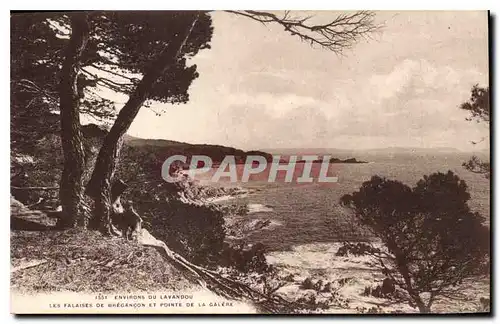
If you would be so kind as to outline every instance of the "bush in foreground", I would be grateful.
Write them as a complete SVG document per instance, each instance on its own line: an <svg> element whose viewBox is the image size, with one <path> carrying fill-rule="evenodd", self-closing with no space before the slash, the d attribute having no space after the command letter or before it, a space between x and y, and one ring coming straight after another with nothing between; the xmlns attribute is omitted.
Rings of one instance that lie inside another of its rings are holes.
<svg viewBox="0 0 500 324"><path fill-rule="evenodd" d="M447 173L435 173L424 177L412 189L403 183L375 176L369 181L363 183L359 190L341 198L341 203L353 210L360 223L370 228L375 235L381 239L383 246L379 247L364 243L352 244L346 242L340 254L350 252L357 255L369 255L375 258L383 273L391 279L395 285L406 292L405 298L411 306L416 307L423 313L430 312L432 304L439 298L452 298L460 293L459 285L467 278L480 274L480 270L488 269L490 238L489 228L483 224L483 218L477 213L472 212L467 204L470 197L465 182L449 170Z"/></svg>

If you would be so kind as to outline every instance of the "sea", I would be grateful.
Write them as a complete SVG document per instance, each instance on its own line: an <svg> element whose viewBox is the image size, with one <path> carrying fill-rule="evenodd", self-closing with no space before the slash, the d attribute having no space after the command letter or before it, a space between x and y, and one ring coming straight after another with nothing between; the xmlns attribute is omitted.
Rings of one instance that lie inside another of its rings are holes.
<svg viewBox="0 0 500 324"><path fill-rule="evenodd" d="M467 183L471 196L469 206L484 216L489 225L490 209L490 181L480 174L475 174L463 168L462 163L470 158L471 154L462 152L406 153L388 154L384 152L353 155L347 156L369 162L356 164L343 163L334 165L338 183L326 185L318 183L307 184L254 182L237 184L252 191L247 195L231 200L230 203L247 205L249 211L247 217L258 220L270 220L270 225L264 229L252 233L246 238L248 243L263 243L268 249L268 261L278 267L285 274L293 274L296 278L296 284L285 288L287 294L296 295L301 293L299 286L300 281L307 277L319 280L349 282L340 290L350 301L350 309L372 307L375 302L372 297L362 297L361 294L365 286L372 286L384 279L380 272L375 271L370 261L363 258L345 258L334 256L343 241L361 241L372 240L368 232L360 227L351 213L339 204L340 197L358 190L361 184L376 175L399 181L413 187L424 175L451 170ZM444 301L436 306L437 311L471 311L478 296L489 297L489 283L484 281L474 282L468 289L471 300L458 302ZM384 308L394 311L410 312L414 310L403 304ZM335 308L331 311L343 311Z"/></svg>
<svg viewBox="0 0 500 324"><path fill-rule="evenodd" d="M400 181L410 186L414 186L423 176L436 172L446 172L450 170L457 174L468 185L471 196L469 203L470 207L481 214L489 220L490 208L490 182L483 175L471 173L463 168L462 163L470 157L466 154L444 153L443 154L423 155L402 154L389 156L371 155L356 158L370 163L348 164L333 164L338 179L338 183L326 185L319 183L304 184L288 183L240 183L244 187L258 190L244 197L238 199L238 203L248 204L249 210L249 217L270 219L274 225L271 230L274 235L264 232L256 233L251 237L252 241L258 241L265 244L272 250L284 250L301 244L334 242L357 239L364 231L360 232L359 227L349 211L339 205L339 199L344 195L358 190L362 183L369 180L374 175Z"/></svg>

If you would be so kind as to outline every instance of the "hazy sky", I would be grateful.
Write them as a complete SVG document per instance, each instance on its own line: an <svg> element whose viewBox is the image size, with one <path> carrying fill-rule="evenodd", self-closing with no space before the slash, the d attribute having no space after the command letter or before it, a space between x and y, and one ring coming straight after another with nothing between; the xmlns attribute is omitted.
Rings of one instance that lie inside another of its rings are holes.
<svg viewBox="0 0 500 324"><path fill-rule="evenodd" d="M469 97L471 86L476 83L486 86L488 78L487 12L377 12L377 21L385 23L385 27L371 39L359 43L341 57L323 49L313 48L275 26L264 26L248 19L221 12L213 13L214 36L211 43L212 49L201 52L192 61L197 64L200 76L190 87L190 103L183 105L155 107L168 109L159 117L149 109L143 108L129 130L130 135L147 138L159 138L189 142L227 145L245 149L290 147L297 148L324 147L350 149L397 146L428 147L454 147L464 150L472 150L484 147L486 141L475 147L469 142L489 135L486 125L464 121L467 114L456 107ZM321 17L339 14L334 12L320 12Z"/></svg>

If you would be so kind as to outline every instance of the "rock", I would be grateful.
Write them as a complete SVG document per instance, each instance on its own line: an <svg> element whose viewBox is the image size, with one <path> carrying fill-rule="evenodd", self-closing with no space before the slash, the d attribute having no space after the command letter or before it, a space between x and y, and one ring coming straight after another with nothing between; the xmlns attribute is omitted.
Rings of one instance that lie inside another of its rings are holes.
<svg viewBox="0 0 500 324"><path fill-rule="evenodd" d="M372 295L373 296L378 298L382 297L382 291L381 286L377 286L374 290L373 289L371 293Z"/></svg>
<svg viewBox="0 0 500 324"><path fill-rule="evenodd" d="M314 289L314 283L313 283L311 278L309 277L307 277L301 284L300 288L305 289Z"/></svg>
<svg viewBox="0 0 500 324"><path fill-rule="evenodd" d="M395 286L394 281L390 278L385 278L383 281L381 289L381 293L385 295L387 294L391 294L395 292Z"/></svg>
<svg viewBox="0 0 500 324"><path fill-rule="evenodd" d="M332 291L332 284L331 282L327 282L324 287L323 286L322 292L327 292L327 293Z"/></svg>
<svg viewBox="0 0 500 324"><path fill-rule="evenodd" d="M323 280L320 279L319 281L314 284L314 290L318 291L319 293L322 290L323 286Z"/></svg>
<svg viewBox="0 0 500 324"><path fill-rule="evenodd" d="M480 300L481 307L481 311L489 311L490 309L490 298L487 298L481 297Z"/></svg>
<svg viewBox="0 0 500 324"><path fill-rule="evenodd" d="M11 230L44 230L52 228L56 225L56 220L47 216L47 214L39 210L32 210L27 207L23 204L11 196L10 200L11 210Z"/></svg>

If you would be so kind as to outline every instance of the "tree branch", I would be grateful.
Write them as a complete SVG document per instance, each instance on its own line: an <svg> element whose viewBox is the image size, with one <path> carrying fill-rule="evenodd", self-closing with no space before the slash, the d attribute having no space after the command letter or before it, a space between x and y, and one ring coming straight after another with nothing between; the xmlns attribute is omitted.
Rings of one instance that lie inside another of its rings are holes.
<svg viewBox="0 0 500 324"><path fill-rule="evenodd" d="M113 81L109 79L100 77L88 71L84 68L81 68L81 71L92 77L95 80L102 85L110 89L111 90L118 92L130 92L133 85L132 83L121 83Z"/></svg>
<svg viewBox="0 0 500 324"><path fill-rule="evenodd" d="M136 78L129 77L117 72L112 71L99 66L95 64L91 64L90 66L94 68L110 74L112 74L119 77L132 81L138 81L138 79Z"/></svg>
<svg viewBox="0 0 500 324"><path fill-rule="evenodd" d="M11 186L12 189L19 190L39 190L43 191L54 190L59 190L59 187L21 187Z"/></svg>
<svg viewBox="0 0 500 324"><path fill-rule="evenodd" d="M346 49L350 48L361 38L368 36L382 27L374 22L375 13L371 11L360 11L347 14L341 14L327 24L316 24L308 23L312 16L302 17L291 17L289 11L285 11L282 17L278 17L276 14L268 12L251 10L239 11L227 10L226 12L246 17L261 23L265 25L271 23L275 23L284 27L285 31L290 32L293 36L297 36L303 41L310 43L311 46L316 45L334 52L339 55Z"/></svg>

